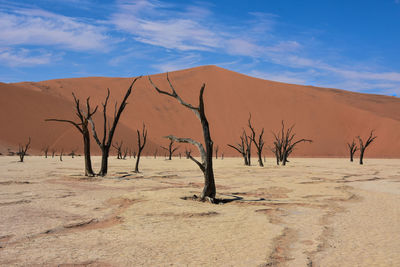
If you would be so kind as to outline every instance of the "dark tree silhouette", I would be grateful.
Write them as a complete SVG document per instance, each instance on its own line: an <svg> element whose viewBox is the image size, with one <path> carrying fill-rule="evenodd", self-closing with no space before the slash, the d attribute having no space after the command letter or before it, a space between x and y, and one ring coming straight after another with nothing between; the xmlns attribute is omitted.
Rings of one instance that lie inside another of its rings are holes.
<svg viewBox="0 0 400 267"><path fill-rule="evenodd" d="M218 154L219 146L217 145L215 149L215 158L218 159Z"/></svg>
<svg viewBox="0 0 400 267"><path fill-rule="evenodd" d="M44 153L45 158L49 157L48 156L49 146L47 145L43 147L42 150Z"/></svg>
<svg viewBox="0 0 400 267"><path fill-rule="evenodd" d="M282 120L282 127L280 133L276 134L277 133L273 133L275 139L274 143L274 147L271 149L275 155L277 160L277 165L279 165L279 162L282 162L282 165L286 165L289 156L293 151L296 145L302 142L312 142L312 140L308 139L302 139L295 141L294 140L294 136L295 138L296 134L292 133L294 126L294 125L285 130L284 120L283 122Z"/></svg>
<svg viewBox="0 0 400 267"><path fill-rule="evenodd" d="M170 140L170 142L168 146L168 148L162 146L160 147L168 152L168 160L172 160L173 153L178 149L179 149L179 147L175 147L174 149L174 140Z"/></svg>
<svg viewBox="0 0 400 267"><path fill-rule="evenodd" d="M350 161L353 162L353 158L355 153L358 149L354 140L352 140L352 143L347 143L348 149L349 149L350 157Z"/></svg>
<svg viewBox="0 0 400 267"><path fill-rule="evenodd" d="M251 140L247 135L245 131L243 129L243 133L240 139L242 141L235 146L230 144L227 145L230 147L234 149L239 152L242 156L244 160L244 165L249 166L251 165Z"/></svg>
<svg viewBox="0 0 400 267"><path fill-rule="evenodd" d="M366 148L378 137L373 135L374 130L371 130L370 134L368 138L365 143L363 141L360 136L357 137L359 141L360 159L359 163L362 165L363 165L363 159Z"/></svg>
<svg viewBox="0 0 400 267"><path fill-rule="evenodd" d="M199 103L197 107L194 106L186 102L178 95L169 79L168 74L167 75L167 80L172 91L171 93L164 91L160 90L152 81L150 77L149 78L150 82L158 93L163 94L176 99L180 104L193 111L197 117L200 121L202 126L205 148L201 143L190 138L179 138L171 135L166 138L182 143L189 143L196 146L199 149L201 157L201 162L196 159L189 154L189 158L197 164L203 173L205 182L204 183L204 187L200 197L201 200L208 200L213 203L215 202L216 190L214 177L212 157L213 151L213 142L210 134L209 125L208 121L205 114L205 110L203 98L203 95L205 87L205 82L201 87L199 95Z"/></svg>
<svg viewBox="0 0 400 267"><path fill-rule="evenodd" d="M121 143L116 142L114 146L114 144L111 145L117 150L117 159L122 159L122 149L123 141L119 142Z"/></svg>
<svg viewBox="0 0 400 267"><path fill-rule="evenodd" d="M79 120L78 123L70 120L58 119L47 119L44 121L51 121L68 123L73 125L81 134L83 138L84 151L85 163L85 176L93 176L95 175L92 168L91 158L90 143L90 135L89 131L88 124L92 117L97 111L97 105L93 111L91 109L89 96L86 100L86 108L83 112L80 105L80 100L76 98L73 92L72 94L74 99L75 105L75 113ZM55 150L52 150L52 157L54 157Z"/></svg>
<svg viewBox="0 0 400 267"><path fill-rule="evenodd" d="M102 157L100 173L99 171L98 176L105 176L108 171L108 162L109 152L112 142L113 137L121 115L127 104L127 100L131 92L133 87L137 80L142 77L136 77L133 81L127 91L118 109L117 108L117 102L115 106L114 116L112 121L111 128L108 124L107 117L107 107L110 94L110 90L107 88L107 95L103 104L102 102L103 110L103 137L101 141L99 138L95 126L95 124L91 118L89 121L91 123L93 136L96 142L100 148L102 152Z"/></svg>
<svg viewBox="0 0 400 267"><path fill-rule="evenodd" d="M190 159L190 156L192 151L189 149L189 151L186 147L185 150L185 154L187 159Z"/></svg>
<svg viewBox="0 0 400 267"><path fill-rule="evenodd" d="M69 155L73 158L75 157L77 148L75 149L73 149Z"/></svg>
<svg viewBox="0 0 400 267"><path fill-rule="evenodd" d="M139 163L141 154L143 149L144 149L147 139L147 130L144 123L143 124L142 132L141 134L139 130L137 130L137 133L138 151L135 168L135 173L139 173Z"/></svg>
<svg viewBox="0 0 400 267"><path fill-rule="evenodd" d="M258 160L259 166L263 167L264 165L262 159L262 153L264 145L263 135L264 133L264 127L256 139L256 133L251 123L251 113L250 116L248 120L248 127L250 128L251 132L250 138L251 140L254 144L257 150Z"/></svg>
<svg viewBox="0 0 400 267"><path fill-rule="evenodd" d="M157 147L154 152L154 159L158 158L157 157L158 151Z"/></svg>
<svg viewBox="0 0 400 267"><path fill-rule="evenodd" d="M19 150L18 154L20 159L20 162L24 162L24 158L27 153L28 150L30 146L31 141L31 137L29 137L28 141L29 142L24 145L19 144Z"/></svg>
<svg viewBox="0 0 400 267"><path fill-rule="evenodd" d="M128 150L129 150L127 146L124 150L123 157L124 161L125 160L128 154Z"/></svg>
<svg viewBox="0 0 400 267"><path fill-rule="evenodd" d="M62 156L63 158L63 151L65 150L61 149L59 160L60 158L60 161L63 161Z"/></svg>
<svg viewBox="0 0 400 267"><path fill-rule="evenodd" d="M52 158L54 158L56 151L57 150L53 148L51 151L52 155ZM85 167L85 169L86 169L86 168Z"/></svg>

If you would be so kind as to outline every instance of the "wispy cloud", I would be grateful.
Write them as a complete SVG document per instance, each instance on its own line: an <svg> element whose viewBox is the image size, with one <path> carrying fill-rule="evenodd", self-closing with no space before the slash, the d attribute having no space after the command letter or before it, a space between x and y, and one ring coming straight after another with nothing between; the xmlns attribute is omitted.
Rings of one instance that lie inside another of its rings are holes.
<svg viewBox="0 0 400 267"><path fill-rule="evenodd" d="M25 49L21 49L17 50L8 48L0 48L0 63L13 67L22 66L26 67L27 66L40 65L49 64L55 57L50 53L44 53L32 54L29 50Z"/></svg>
<svg viewBox="0 0 400 267"><path fill-rule="evenodd" d="M210 50L220 46L220 39L218 35L200 21L202 17L208 14L206 9L201 9L200 16L190 16L194 11L194 6L184 11L179 12L169 8L169 5L156 1L148 1L142 0L136 1L124 2L120 4L118 12L114 13L111 20L117 28L133 35L135 40L144 43L162 47L169 49L175 49L183 51L193 50L200 51Z"/></svg>
<svg viewBox="0 0 400 267"><path fill-rule="evenodd" d="M96 25L77 18L73 18L53 13L39 9L29 9L20 8L11 10L0 10L0 36L7 36L7 38L0 38L0 46L22 45L53 46L74 50L81 51L102 50L107 49L111 40L106 33L106 29L102 26Z"/></svg>
<svg viewBox="0 0 400 267"><path fill-rule="evenodd" d="M161 72L169 72L186 68L188 68L196 66L201 59L201 56L197 54L192 53L181 57L167 58L161 59L160 62L152 65L155 69Z"/></svg>

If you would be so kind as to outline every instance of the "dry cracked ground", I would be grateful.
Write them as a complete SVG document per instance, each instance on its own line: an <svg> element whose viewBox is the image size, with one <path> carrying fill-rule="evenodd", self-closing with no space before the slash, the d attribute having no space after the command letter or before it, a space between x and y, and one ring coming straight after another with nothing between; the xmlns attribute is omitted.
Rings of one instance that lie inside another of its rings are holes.
<svg viewBox="0 0 400 267"><path fill-rule="evenodd" d="M218 205L181 199L201 192L203 182L202 173L191 160L175 158L171 161L163 159L142 158L140 174L133 173L134 159L120 160L110 158L110 173L106 178L83 178L83 157L65 158L61 163L58 158L26 157L25 163L18 163L16 157L0 157L0 266L7 266L368 266L400 266L400 204L400 160L367 159L364 166L349 162L345 159L292 159L287 167L273 166L273 159L267 159L266 168L256 166L246 167L239 158L229 158L214 160L218 199L223 199L225 203ZM99 165L100 157L94 157L95 168Z"/></svg>

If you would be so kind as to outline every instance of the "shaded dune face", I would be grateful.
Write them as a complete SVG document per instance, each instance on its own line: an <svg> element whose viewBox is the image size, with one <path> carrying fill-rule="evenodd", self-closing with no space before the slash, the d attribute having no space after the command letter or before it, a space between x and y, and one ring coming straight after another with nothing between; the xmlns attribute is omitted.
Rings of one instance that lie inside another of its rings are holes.
<svg viewBox="0 0 400 267"><path fill-rule="evenodd" d="M264 127L266 147L264 153L268 156L272 156L268 148L272 143L272 131L279 131L282 119L288 126L294 124L297 138L308 138L313 140L313 144L300 144L292 156L325 157L336 157L347 156L346 143L359 135L366 139L373 128L378 137L368 149L366 157L400 157L400 100L395 97L363 94L339 90L295 85L269 81L251 77L214 66L204 66L169 73L170 78L180 96L193 105L198 105L198 96L202 83L206 84L204 96L207 114L214 144L219 146L219 154L224 153L225 156L240 156L226 145L237 143L250 113L252 114L252 122L258 132ZM120 102L133 78L115 78L90 77L9 84L0 83L1 96L0 101L0 152L6 153L8 148L15 150L19 143L26 142L30 135L32 139L32 154L40 153L41 148L47 145L58 150L62 148L67 154L73 149L78 149L78 153L82 153L82 140L77 130L70 125L53 122L43 122L47 118L58 118L75 120L72 91L83 101L89 96L92 106L100 105L95 117L98 131L102 130L102 105L108 87L111 92L110 103L108 108L109 116L113 116L115 101ZM181 137L191 137L203 141L200 123L193 113L173 99L157 94L146 77L142 77L136 84L118 126L113 143L123 140L124 144L133 150L137 149L136 129L141 129L143 122L148 129L148 144L143 153L151 155L158 149L158 155L165 155L159 145L166 146L169 142L162 137L172 134ZM165 90L169 90L165 74L152 75L153 82ZM98 146L92 141L93 154L99 154ZM183 154L186 146L181 144L179 151Z"/></svg>

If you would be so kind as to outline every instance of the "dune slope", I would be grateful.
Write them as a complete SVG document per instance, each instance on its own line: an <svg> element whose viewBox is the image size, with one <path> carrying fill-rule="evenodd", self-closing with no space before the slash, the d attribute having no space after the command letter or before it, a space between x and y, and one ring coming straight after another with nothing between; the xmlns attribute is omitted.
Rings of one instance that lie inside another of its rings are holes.
<svg viewBox="0 0 400 267"><path fill-rule="evenodd" d="M282 119L287 125L296 124L295 131L299 138L309 138L313 140L313 144L299 144L294 156L327 157L347 156L346 143L359 135L367 138L370 130L374 129L378 137L368 150L367 157L400 157L400 143L395 142L400 139L400 100L395 97L363 94L339 90L287 84L254 78L214 66L204 66L169 73L170 78L178 93L188 102L197 105L199 91L202 83L206 83L205 95L206 111L215 145L219 145L219 151L227 156L238 155L226 145L237 142L251 112L254 127L259 131L264 126L266 145L265 154L272 156L267 146L272 143L272 131L279 130ZM83 100L90 95L92 106L99 105L99 109L96 119L101 128L101 104L105 97L107 87L111 90L109 116L113 115L115 101L120 102L132 79L128 78L113 78L89 77L87 78L61 79L38 82L28 82L12 84L0 84L0 91L2 95L0 99L0 124L2 128L0 135L0 152L5 153L8 148L14 149L31 135L32 141L33 153L38 153L43 146L48 145L55 148L69 150L81 147L81 140L78 132L69 125L44 122L44 119L52 117L70 119L74 119L71 91ZM125 144L133 149L136 145L136 131L145 123L149 130L149 145L146 152L152 154L159 145L165 145L169 142L162 137L170 134L202 140L200 125L193 113L182 106L175 100L164 95L157 94L148 81L147 77L143 77L136 85L131 96L116 133L115 141L124 140ZM154 82L165 90L169 89L164 74L152 75ZM94 154L98 152L93 142ZM185 145L179 150L183 153Z"/></svg>

